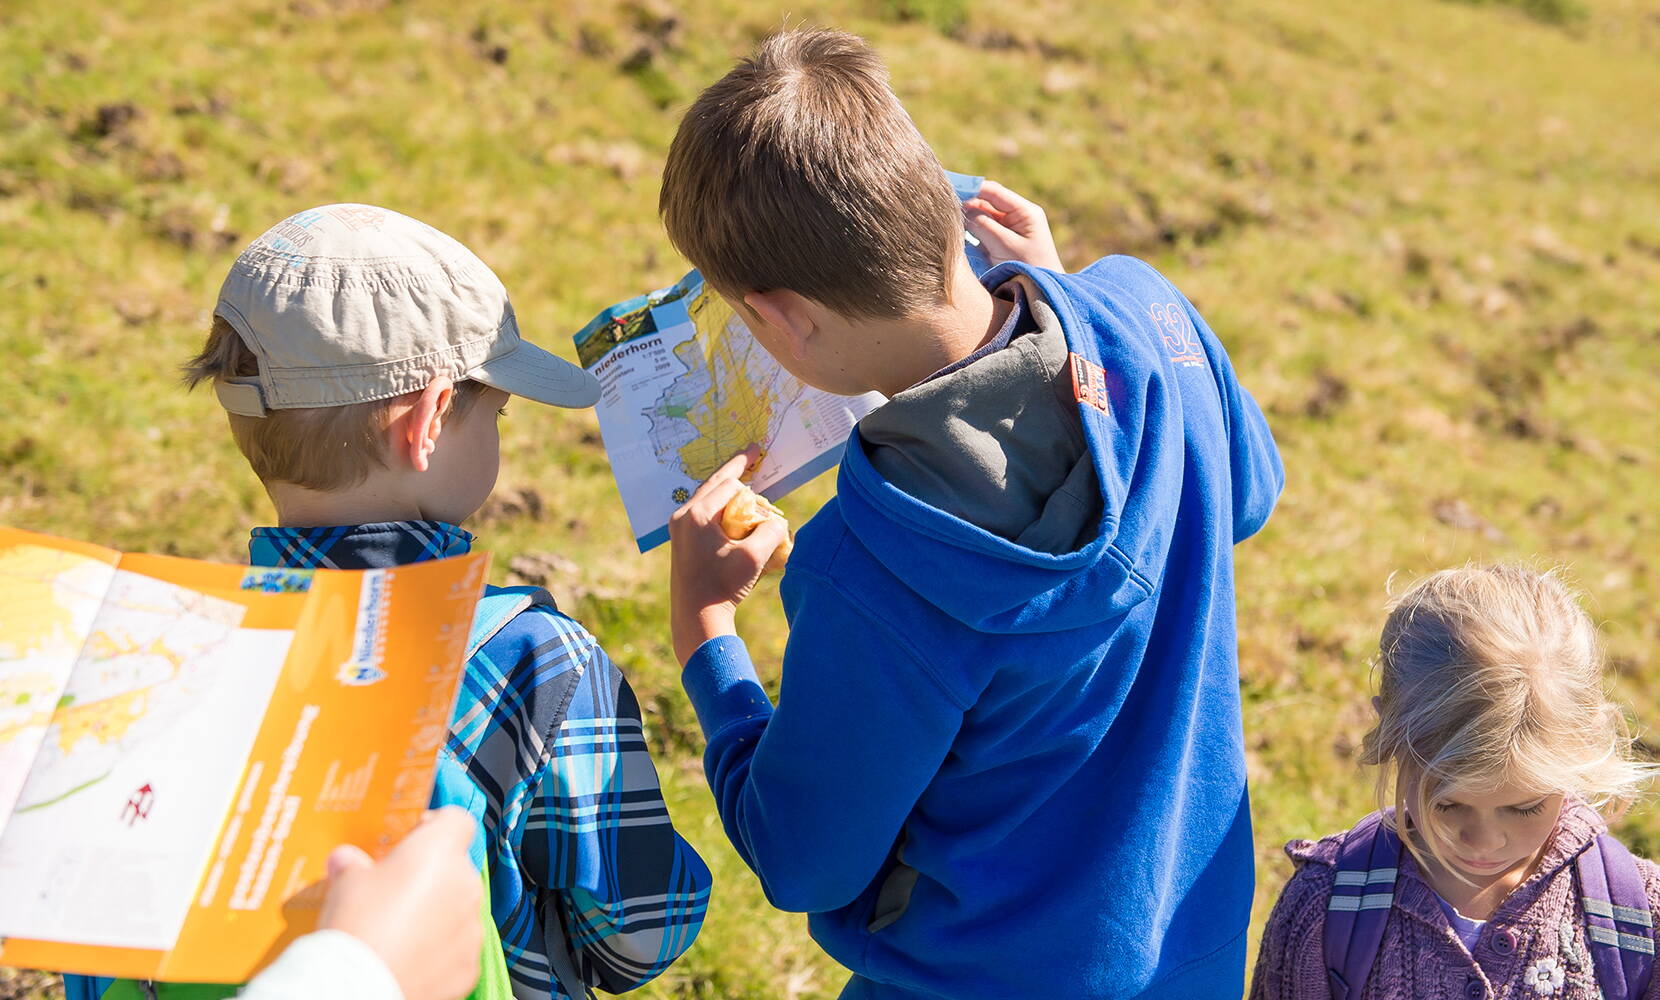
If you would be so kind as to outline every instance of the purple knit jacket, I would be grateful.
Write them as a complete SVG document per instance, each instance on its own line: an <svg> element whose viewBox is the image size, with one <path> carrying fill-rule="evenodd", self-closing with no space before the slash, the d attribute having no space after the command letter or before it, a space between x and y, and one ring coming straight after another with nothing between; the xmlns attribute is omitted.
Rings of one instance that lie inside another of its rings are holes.
<svg viewBox="0 0 1660 1000"><path fill-rule="evenodd" d="M1573 861L1606 827L1599 815L1583 803L1566 802L1537 870L1492 913L1472 954L1460 942L1410 852L1403 852L1395 899L1373 970L1358 1000L1601 1000L1585 936L1585 915L1579 903ZM1318 841L1294 840L1284 848L1297 868L1271 914L1261 944L1250 994L1251 1000L1330 1000L1321 936L1344 833ZM1660 916L1660 866L1638 859L1652 911ZM1660 1000L1660 973L1658 969L1643 1000Z"/></svg>

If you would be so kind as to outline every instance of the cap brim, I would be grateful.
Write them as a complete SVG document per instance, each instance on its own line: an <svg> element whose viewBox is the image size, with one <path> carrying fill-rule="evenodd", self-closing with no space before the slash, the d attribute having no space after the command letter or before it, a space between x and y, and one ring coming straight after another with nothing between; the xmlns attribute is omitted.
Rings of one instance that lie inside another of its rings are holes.
<svg viewBox="0 0 1660 1000"><path fill-rule="evenodd" d="M525 340L521 340L516 349L505 355L487 361L469 371L466 376L511 394L551 405L569 408L584 408L593 406L600 397L600 384L593 374Z"/></svg>

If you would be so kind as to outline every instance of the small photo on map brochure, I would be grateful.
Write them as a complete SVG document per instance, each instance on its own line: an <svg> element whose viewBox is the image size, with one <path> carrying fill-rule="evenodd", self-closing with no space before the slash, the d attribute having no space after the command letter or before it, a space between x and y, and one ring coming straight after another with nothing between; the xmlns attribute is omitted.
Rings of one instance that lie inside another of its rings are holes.
<svg viewBox="0 0 1660 1000"><path fill-rule="evenodd" d="M855 422L884 401L878 393L845 398L808 387L777 364L695 269L674 285L608 308L574 336L581 365L597 376L603 390L596 408L604 444L641 553L667 541L667 520L705 479L732 457L746 451L753 455L749 485L773 501L835 465Z"/></svg>
<svg viewBox="0 0 1660 1000"><path fill-rule="evenodd" d="M754 490L774 501L837 464L854 423L885 401L879 393L846 398L810 388L780 367L696 269L672 286L624 301L603 311L573 337L581 365L597 377L603 390L596 408L605 448L641 553L667 541L667 520L703 481L729 459L746 450L753 455L747 482ZM946 171L960 201L979 196L982 177ZM976 276L992 266L982 248L965 232L964 252Z"/></svg>

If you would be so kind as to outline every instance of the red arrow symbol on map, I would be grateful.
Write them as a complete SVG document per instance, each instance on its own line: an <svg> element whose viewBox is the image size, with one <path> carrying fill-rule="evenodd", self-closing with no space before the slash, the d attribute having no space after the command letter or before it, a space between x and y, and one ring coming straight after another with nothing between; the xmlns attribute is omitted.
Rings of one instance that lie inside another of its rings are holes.
<svg viewBox="0 0 1660 1000"><path fill-rule="evenodd" d="M131 796L123 810L121 818L127 821L129 826L133 825L139 820L146 819L153 803L154 797L152 786L147 782Z"/></svg>

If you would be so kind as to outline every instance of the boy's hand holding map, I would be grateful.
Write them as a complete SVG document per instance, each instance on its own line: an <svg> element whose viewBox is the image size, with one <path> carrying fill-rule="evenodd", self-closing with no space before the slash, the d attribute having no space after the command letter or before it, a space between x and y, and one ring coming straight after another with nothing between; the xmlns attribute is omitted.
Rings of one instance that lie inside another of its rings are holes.
<svg viewBox="0 0 1660 1000"><path fill-rule="evenodd" d="M0 886L0 959L9 964L124 977L203 982L244 982L294 937L316 925L327 856L339 843L356 843L379 855L425 816L438 752L448 731L470 626L489 561L483 554L362 572L247 567L128 553L0 527Z"/></svg>
<svg viewBox="0 0 1660 1000"><path fill-rule="evenodd" d="M985 179L972 196L964 197L966 228L978 240L980 249L990 265L1011 261L1021 261L1057 271L1064 271L1043 207L994 181ZM964 196L964 190L959 186L959 197Z"/></svg>

